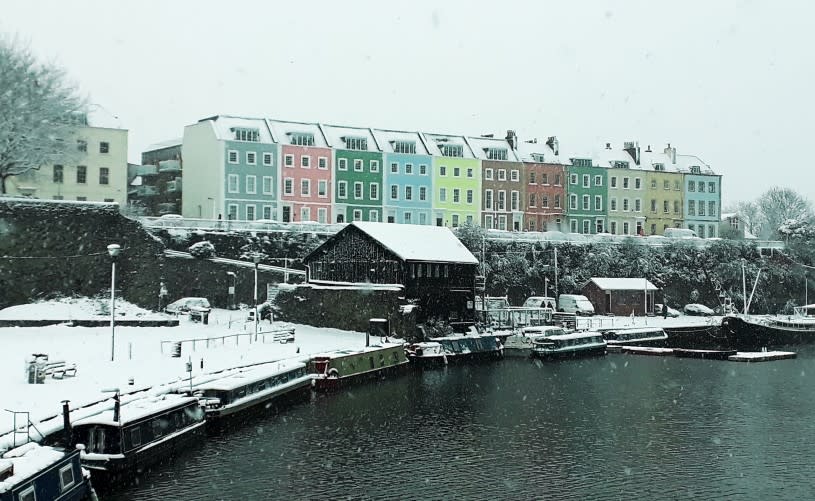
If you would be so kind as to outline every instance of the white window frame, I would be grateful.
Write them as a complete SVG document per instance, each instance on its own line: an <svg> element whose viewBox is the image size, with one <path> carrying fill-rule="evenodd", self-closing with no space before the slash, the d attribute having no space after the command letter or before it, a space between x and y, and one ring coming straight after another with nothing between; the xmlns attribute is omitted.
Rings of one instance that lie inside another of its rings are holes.
<svg viewBox="0 0 815 501"><path fill-rule="evenodd" d="M440 187L439 192L439 199L440 203L446 203L447 201L447 192L445 187Z"/></svg>
<svg viewBox="0 0 815 501"><path fill-rule="evenodd" d="M399 199L399 185L397 184L391 184L390 187L390 200L398 201Z"/></svg>
<svg viewBox="0 0 815 501"><path fill-rule="evenodd" d="M253 175L246 175L245 180L246 194L257 194L257 176Z"/></svg>
<svg viewBox="0 0 815 501"><path fill-rule="evenodd" d="M239 213L239 205L237 204L228 204L227 209L227 219L229 219L229 216L233 214L235 216L233 220L237 220Z"/></svg>
<svg viewBox="0 0 815 501"><path fill-rule="evenodd" d="M498 181L505 181L507 180L506 169L498 169L498 178L497 176Z"/></svg>
<svg viewBox="0 0 815 501"><path fill-rule="evenodd" d="M372 222L378 222L379 220L379 214L378 210L372 209L374 210L369 210L369 221Z"/></svg>
<svg viewBox="0 0 815 501"><path fill-rule="evenodd" d="M569 209L572 210L577 210L578 206L578 198L576 194L570 194L569 199Z"/></svg>
<svg viewBox="0 0 815 501"><path fill-rule="evenodd" d="M262 190L263 194L270 195L274 194L274 185L273 176L262 176ZM268 191L267 188L267 182L268 184Z"/></svg>
<svg viewBox="0 0 815 501"><path fill-rule="evenodd" d="M570 184L573 185L577 185L578 183L578 175L576 174L571 174L570 177Z"/></svg>
<svg viewBox="0 0 815 501"><path fill-rule="evenodd" d="M412 213L413 212L407 211L403 213L403 223L406 224L412 224Z"/></svg>
<svg viewBox="0 0 815 501"><path fill-rule="evenodd" d="M486 169L485 170L484 179L489 181L493 180L493 170L492 168L488 168Z"/></svg>
<svg viewBox="0 0 815 501"><path fill-rule="evenodd" d="M72 487L76 484L76 480L73 468L73 463L69 463L59 469L59 473L60 491L64 492ZM63 481L63 473L69 471L71 472L71 482L66 485Z"/></svg>
<svg viewBox="0 0 815 501"><path fill-rule="evenodd" d="M585 193L582 197L582 210L587 211L591 210L591 204L590 195L586 194Z"/></svg>
<svg viewBox="0 0 815 501"><path fill-rule="evenodd" d="M338 199L348 199L348 182L344 180L340 180L342 181L338 181L338 185L337 196Z"/></svg>
<svg viewBox="0 0 815 501"><path fill-rule="evenodd" d="M420 164L419 167L419 175L427 175L427 165L425 164Z"/></svg>
<svg viewBox="0 0 815 501"><path fill-rule="evenodd" d="M412 201L413 199L413 186L409 185L406 185L404 191L404 200L407 201Z"/></svg>
<svg viewBox="0 0 815 501"><path fill-rule="evenodd" d="M466 191L466 196L465 200L468 205L472 205L474 202L474 192L471 188Z"/></svg>
<svg viewBox="0 0 815 501"><path fill-rule="evenodd" d="M379 200L379 184L375 182L371 182L373 183L369 183L369 199L372 200Z"/></svg>
<svg viewBox="0 0 815 501"><path fill-rule="evenodd" d="M269 152L263 152L262 155L262 161L264 166L273 166L273 154Z"/></svg>
<svg viewBox="0 0 815 501"><path fill-rule="evenodd" d="M405 174L408 175L413 175L413 164L411 163L406 163L405 166Z"/></svg>
<svg viewBox="0 0 815 501"><path fill-rule="evenodd" d="M617 207L617 198L615 197L610 197L609 200L609 211L612 212L617 212L618 208Z"/></svg>
<svg viewBox="0 0 815 501"><path fill-rule="evenodd" d="M427 199L427 187L423 186L419 187L419 200L422 201L426 201Z"/></svg>
<svg viewBox="0 0 815 501"><path fill-rule="evenodd" d="M519 170L515 169L512 169L510 172L510 180L514 182L518 182L519 180Z"/></svg>
<svg viewBox="0 0 815 501"><path fill-rule="evenodd" d="M311 169L310 162L310 157L307 155L301 155L301 168L307 169Z"/></svg>
<svg viewBox="0 0 815 501"><path fill-rule="evenodd" d="M337 169L340 171L347 171L347 159L345 158L340 158L338 159L337 160Z"/></svg>
<svg viewBox="0 0 815 501"><path fill-rule="evenodd" d="M319 179L321 180L318 180L318 198L328 198L328 181L323 179Z"/></svg>
<svg viewBox="0 0 815 501"><path fill-rule="evenodd" d="M274 214L273 207L274 206L268 205L263 205L262 208L262 218L265 219L273 220L274 219L273 214Z"/></svg>
<svg viewBox="0 0 815 501"><path fill-rule="evenodd" d="M318 161L317 168L321 170L327 170L328 168L328 161L327 157L323 156L319 156L321 157L318 157Z"/></svg>
<svg viewBox="0 0 815 501"><path fill-rule="evenodd" d="M17 494L17 499L23 499L27 496L31 494L35 495L34 496L34 501L37 501L36 490L35 492L35 487L36 486L32 485L31 486L21 491Z"/></svg>
<svg viewBox="0 0 815 501"><path fill-rule="evenodd" d="M294 162L294 155L292 154L286 154L284 157L284 166L288 168L293 168L295 167Z"/></svg>
<svg viewBox="0 0 815 501"><path fill-rule="evenodd" d="M365 195L364 194L364 183L359 181L355 182L354 183L354 199L357 200L363 200ZM356 194L359 193L359 196Z"/></svg>
<svg viewBox="0 0 815 501"><path fill-rule="evenodd" d="M353 168L354 172L363 172L364 168L364 163L362 159L354 159L353 162Z"/></svg>
<svg viewBox="0 0 815 501"><path fill-rule="evenodd" d="M352 213L352 217L353 221L362 221L362 210L360 209L353 209Z"/></svg>
<svg viewBox="0 0 815 501"><path fill-rule="evenodd" d="M254 151L247 151L245 152L245 156L246 164L249 165L257 165L257 153ZM251 156L251 161L250 159Z"/></svg>
<svg viewBox="0 0 815 501"><path fill-rule="evenodd" d="M230 164L238 164L239 162L239 151L237 150L228 150L227 161ZM234 153L234 161L232 160L233 156Z"/></svg>
<svg viewBox="0 0 815 501"><path fill-rule="evenodd" d="M257 213L255 204L246 204L245 207L245 220L249 221L253 221L257 219ZM250 219L250 208L252 213Z"/></svg>
<svg viewBox="0 0 815 501"><path fill-rule="evenodd" d="M317 208L317 222L320 223L326 223L328 220L328 213L326 208Z"/></svg>
<svg viewBox="0 0 815 501"><path fill-rule="evenodd" d="M294 194L294 178L290 177L286 177L285 179L284 177L283 188L283 194L287 196L293 196ZM289 188L291 189L286 189Z"/></svg>
<svg viewBox="0 0 815 501"><path fill-rule="evenodd" d="M453 188L453 198L452 202L455 204L459 204L461 203L460 196L461 192L460 188Z"/></svg>
<svg viewBox="0 0 815 501"><path fill-rule="evenodd" d="M311 179L307 179L303 178L305 179L301 179L301 184L300 189L301 193L301 197L306 197L310 198L311 196ZM302 190L305 186L306 190Z"/></svg>
<svg viewBox="0 0 815 501"><path fill-rule="evenodd" d="M227 177L227 193L240 193L240 183L238 174L229 174Z"/></svg>
<svg viewBox="0 0 815 501"><path fill-rule="evenodd" d="M602 180L602 176L600 175L595 175L594 178L595 186L601 186L603 185Z"/></svg>
<svg viewBox="0 0 815 501"><path fill-rule="evenodd" d="M595 195L594 202L594 211L602 211L602 195Z"/></svg>
<svg viewBox="0 0 815 501"><path fill-rule="evenodd" d="M494 202L493 194L493 190L492 189L489 189L485 190L485 210L493 210Z"/></svg>
<svg viewBox="0 0 815 501"><path fill-rule="evenodd" d="M610 179L610 183L609 187L612 188L617 188L617 178L616 176L612 176Z"/></svg>
<svg viewBox="0 0 815 501"><path fill-rule="evenodd" d="M592 177L588 174L583 174L582 179L582 187L585 188L590 188L590 177Z"/></svg>
<svg viewBox="0 0 815 501"><path fill-rule="evenodd" d="M510 211L518 211L520 207L520 192L517 190L511 190L510 195Z"/></svg>
<svg viewBox="0 0 815 501"><path fill-rule="evenodd" d="M379 171L379 160L370 160L370 172L373 173L378 173Z"/></svg>
<svg viewBox="0 0 815 501"><path fill-rule="evenodd" d="M390 171L391 174L398 174L399 172L399 166L398 162L391 162L391 166Z"/></svg>
<svg viewBox="0 0 815 501"><path fill-rule="evenodd" d="M439 176L442 177L447 177L447 167L443 165L442 165L440 166L439 167Z"/></svg>

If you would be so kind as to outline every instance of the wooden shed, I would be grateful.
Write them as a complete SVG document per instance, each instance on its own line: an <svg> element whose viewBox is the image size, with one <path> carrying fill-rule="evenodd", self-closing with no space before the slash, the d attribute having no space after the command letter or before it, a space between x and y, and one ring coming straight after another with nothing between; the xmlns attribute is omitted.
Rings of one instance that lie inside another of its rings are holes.
<svg viewBox="0 0 815 501"><path fill-rule="evenodd" d="M640 316L654 313L655 300L662 297L661 290L645 278L605 278L593 277L583 287L581 293L589 299L594 306L596 314L601 315L611 314L624 316L633 314Z"/></svg>
<svg viewBox="0 0 815 501"><path fill-rule="evenodd" d="M421 318L440 318L448 320L470 320L474 318L475 279L478 261L447 227L366 222L352 222L304 258L308 283L323 284L395 284L403 287L405 299L419 305Z"/></svg>

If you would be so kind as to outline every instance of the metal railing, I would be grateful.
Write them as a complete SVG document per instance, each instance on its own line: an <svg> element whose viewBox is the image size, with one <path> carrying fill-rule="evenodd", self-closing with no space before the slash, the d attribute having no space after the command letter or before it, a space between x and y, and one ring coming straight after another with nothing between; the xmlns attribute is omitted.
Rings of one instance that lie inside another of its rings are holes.
<svg viewBox="0 0 815 501"><path fill-rule="evenodd" d="M206 349L213 347L224 346L229 342L234 341L234 346L239 346L241 342L241 338L245 337L244 344L250 344L258 342L263 344L272 343L285 343L294 341L295 333L295 328L288 328L286 329L277 329L266 331L259 331L256 336L253 332L245 332L208 337L184 339L175 341L165 340L160 341L160 349L162 354L175 354L179 355L184 349L185 344L195 352L199 346ZM165 351L166 344L172 346L176 351Z"/></svg>

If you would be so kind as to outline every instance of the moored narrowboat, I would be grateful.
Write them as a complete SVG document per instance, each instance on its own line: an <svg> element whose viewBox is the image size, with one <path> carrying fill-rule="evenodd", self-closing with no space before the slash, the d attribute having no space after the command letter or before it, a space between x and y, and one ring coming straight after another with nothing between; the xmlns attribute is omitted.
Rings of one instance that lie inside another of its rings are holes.
<svg viewBox="0 0 815 501"><path fill-rule="evenodd" d="M605 355L607 343L599 332L585 331L561 335L554 335L536 340L533 347L532 354L534 356L547 359Z"/></svg>
<svg viewBox="0 0 815 501"><path fill-rule="evenodd" d="M561 327L553 326L533 326L531 327L525 327L517 331L505 339L504 344L505 353L509 356L514 355L528 356L531 354L535 341L551 336L567 334Z"/></svg>
<svg viewBox="0 0 815 501"><path fill-rule="evenodd" d="M331 391L364 379L374 378L404 370L408 362L405 353L404 345L400 343L384 343L380 345L373 345L357 350L343 350L315 355L309 363L309 372L314 374L314 388L318 391Z"/></svg>
<svg viewBox="0 0 815 501"><path fill-rule="evenodd" d="M465 360L480 359L493 359L503 357L503 343L493 334L483 334L455 335L433 338L429 342L416 343L406 346L405 350L411 363L424 366L428 365L443 364Z"/></svg>
<svg viewBox="0 0 815 501"><path fill-rule="evenodd" d="M226 418L236 418L253 410L264 409L273 401L283 399L293 399L310 395L313 376L307 372L305 363L286 361L242 369L218 379L195 385L192 391L193 396L197 397L204 409L208 426L222 424Z"/></svg>
<svg viewBox="0 0 815 501"><path fill-rule="evenodd" d="M90 483L87 472L83 472L80 463L80 451L75 449L70 451L39 445L33 441L3 453L0 457L0 501L38 501L47 500L74 501L88 498L91 492Z"/></svg>
<svg viewBox="0 0 815 501"><path fill-rule="evenodd" d="M157 397L145 397L120 405L117 398L113 409L80 419L73 423L72 443L85 445L81 456L82 465L91 470L96 484L98 478L106 482L116 479L120 479L143 472L150 466L171 458L179 451L200 439L204 431L204 413L197 398L168 394Z"/></svg>
<svg viewBox="0 0 815 501"><path fill-rule="evenodd" d="M644 327L642 328L618 329L605 331L601 334L609 346L635 346L666 347L668 336L662 328L656 327Z"/></svg>

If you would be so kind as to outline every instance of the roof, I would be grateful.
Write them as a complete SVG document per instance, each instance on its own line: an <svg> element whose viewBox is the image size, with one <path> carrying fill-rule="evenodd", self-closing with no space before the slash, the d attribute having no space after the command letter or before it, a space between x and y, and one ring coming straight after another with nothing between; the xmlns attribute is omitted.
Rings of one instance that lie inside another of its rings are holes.
<svg viewBox="0 0 815 501"><path fill-rule="evenodd" d="M286 145L291 145L291 135L298 133L305 133L312 134L314 138L314 147L328 147L322 131L317 123L296 122L276 120L265 120L270 128L275 142Z"/></svg>
<svg viewBox="0 0 815 501"><path fill-rule="evenodd" d="M221 115L200 120L199 123L208 120L212 121L214 129L219 140L234 140L234 128L255 129L259 131L259 143L273 143L272 138L267 125L264 119L256 118L248 118L226 115Z"/></svg>
<svg viewBox="0 0 815 501"><path fill-rule="evenodd" d="M627 162L629 169L635 170L644 168L640 162L639 166L629 152L624 149L616 149L608 147L610 143L607 143L603 148L595 149L591 152L592 163L594 165L606 168L614 168L614 162Z"/></svg>
<svg viewBox="0 0 815 501"><path fill-rule="evenodd" d="M475 157L481 160L494 160L489 158L488 159L487 151L491 148L503 149L507 151L507 157L505 161L520 161L516 154L516 153L505 138L483 137L467 137L468 142L472 148L473 153Z"/></svg>
<svg viewBox="0 0 815 501"><path fill-rule="evenodd" d="M418 132L400 131L377 129L372 129L372 132L383 151L387 153L394 153L394 145L396 141L410 142L415 143L416 151L415 155L430 155L423 141Z"/></svg>
<svg viewBox="0 0 815 501"><path fill-rule="evenodd" d="M346 144L343 138L348 137L359 137L366 139L366 149L357 151L363 151L376 152L380 151L379 147L369 128L353 127L330 125L322 124L322 129L325 134L328 146L337 149L343 149L347 150Z"/></svg>
<svg viewBox="0 0 815 501"><path fill-rule="evenodd" d="M443 156L439 145L450 144L462 146L463 154L460 158L471 159L475 158L470 146L464 136L440 134L423 133L427 145L431 155L438 156Z"/></svg>
<svg viewBox="0 0 815 501"><path fill-rule="evenodd" d="M181 146L183 143L183 138L177 138L154 143L147 146L142 153L155 151L168 148Z"/></svg>
<svg viewBox="0 0 815 501"><path fill-rule="evenodd" d="M6 466L13 465L13 474L0 482L0 493L5 493L17 487L21 482L38 473L41 472L53 464L61 460L67 456L66 452L49 447L44 447L34 442L30 442L5 453L0 460L0 470L4 470Z"/></svg>
<svg viewBox="0 0 815 501"><path fill-rule="evenodd" d="M473 255L459 240L449 228L437 226L400 224L376 222L354 222L349 225L357 228L379 242L385 247L405 261L418 261L475 264L479 263Z"/></svg>
<svg viewBox="0 0 815 501"><path fill-rule="evenodd" d="M99 424L117 426L119 423L124 424L136 421L149 416L167 411L179 406L187 404L193 401L198 401L193 397L186 397L174 394L166 394L161 396L137 398L126 403L122 403L120 409L120 422L113 421L114 411L112 407L97 414L82 418L74 422L74 426L90 424Z"/></svg>
<svg viewBox="0 0 815 501"><path fill-rule="evenodd" d="M659 290L656 286L646 279L642 278L604 278L592 277L589 281L595 283L601 290L628 290L643 291L647 286L647 290L652 291Z"/></svg>
<svg viewBox="0 0 815 501"><path fill-rule="evenodd" d="M276 364L243 370L233 373L221 378L194 386L196 390L232 390L276 376L285 373L306 367L300 362L282 361Z"/></svg>
<svg viewBox="0 0 815 501"><path fill-rule="evenodd" d="M546 142L540 142L535 140L531 141L525 141L521 142L517 145L516 154L521 161L551 164L557 164L562 165L564 162L559 154L556 154ZM542 155L543 161L539 160Z"/></svg>

